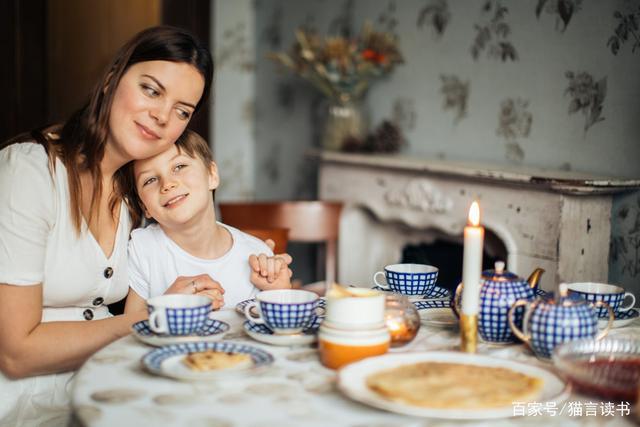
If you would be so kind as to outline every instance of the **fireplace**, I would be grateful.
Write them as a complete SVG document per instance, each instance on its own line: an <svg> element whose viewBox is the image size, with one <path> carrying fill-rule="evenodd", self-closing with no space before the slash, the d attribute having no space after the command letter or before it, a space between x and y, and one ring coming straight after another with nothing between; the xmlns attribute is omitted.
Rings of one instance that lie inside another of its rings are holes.
<svg viewBox="0 0 640 427"><path fill-rule="evenodd" d="M339 200L345 203L340 227L338 278L341 283L370 287L373 274L388 264L400 262L407 248L443 242L460 245L469 205L474 200L481 202L482 222L486 229L485 258L504 258L508 269L525 277L538 266L547 270L540 283L543 289L554 290L558 283L573 281L607 281L612 193L640 188L640 181L596 177L581 173L487 166L381 155L363 155L322 151L319 155L320 163L319 193L322 200ZM448 272L447 277L461 277L461 272Z"/></svg>

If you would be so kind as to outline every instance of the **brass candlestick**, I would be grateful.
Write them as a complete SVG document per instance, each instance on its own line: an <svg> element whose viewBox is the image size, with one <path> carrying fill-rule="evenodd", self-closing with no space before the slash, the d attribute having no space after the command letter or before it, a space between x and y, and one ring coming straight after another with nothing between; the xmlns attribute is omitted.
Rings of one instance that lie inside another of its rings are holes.
<svg viewBox="0 0 640 427"><path fill-rule="evenodd" d="M468 315L461 313L460 316L461 344L461 351L471 353L476 353L477 347L477 340L478 318L478 314Z"/></svg>

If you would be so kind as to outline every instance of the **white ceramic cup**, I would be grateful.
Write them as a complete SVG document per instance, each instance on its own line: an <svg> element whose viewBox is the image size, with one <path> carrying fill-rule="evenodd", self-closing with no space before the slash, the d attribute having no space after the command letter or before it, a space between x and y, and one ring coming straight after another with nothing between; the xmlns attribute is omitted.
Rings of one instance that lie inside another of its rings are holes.
<svg viewBox="0 0 640 427"><path fill-rule="evenodd" d="M148 323L151 330L159 334L180 335L189 335L200 329L205 323L211 311L211 301L208 297L200 295L176 294L169 294L150 298L147 302L149 317Z"/></svg>
<svg viewBox="0 0 640 427"><path fill-rule="evenodd" d="M590 302L594 303L598 301L603 301L610 305L615 314L627 311L634 307L636 299L634 295L629 292L625 292L624 288L615 285L589 282L581 282L577 283L568 283L567 287L570 294L579 296ZM600 308L598 312L600 318L608 317L608 313L606 309ZM629 301L627 305L623 305L624 301Z"/></svg>
<svg viewBox="0 0 640 427"><path fill-rule="evenodd" d="M331 327L341 329L369 329L384 326L385 297L383 293L364 288L349 288L350 296L332 297L330 293L326 297L326 311L325 322Z"/></svg>

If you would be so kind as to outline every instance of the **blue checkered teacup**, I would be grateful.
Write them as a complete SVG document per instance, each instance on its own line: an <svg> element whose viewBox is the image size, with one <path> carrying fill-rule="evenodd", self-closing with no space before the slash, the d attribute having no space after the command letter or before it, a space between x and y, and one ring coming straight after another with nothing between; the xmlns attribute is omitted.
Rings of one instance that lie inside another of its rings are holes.
<svg viewBox="0 0 640 427"><path fill-rule="evenodd" d="M150 298L147 302L147 306L149 314L149 326L152 331L158 334L179 335L189 335L194 333L203 327L211 311L211 301L208 297L200 295L174 294L170 294Z"/></svg>
<svg viewBox="0 0 640 427"><path fill-rule="evenodd" d="M621 287L609 284L585 282L567 284L569 295L578 296L592 303L600 301L607 303L613 310L616 315L629 310L635 306L635 296L631 293L626 291ZM608 318L608 313L605 307L598 308L598 318ZM627 304L623 306L623 301L629 301Z"/></svg>
<svg viewBox="0 0 640 427"><path fill-rule="evenodd" d="M263 291L257 294L255 300L247 304L244 309L245 317L253 323L264 324L276 334L295 334L299 333L313 323L318 316L317 313L319 298L317 294L309 291L296 289L282 289L278 290L273 290ZM253 311L257 314L257 318L251 310L255 307Z"/></svg>
<svg viewBox="0 0 640 427"><path fill-rule="evenodd" d="M386 266L383 271L379 271L374 274L373 280L378 287L406 295L424 295L433 291L436 285L439 269L431 265L406 263L404 264L395 264ZM378 282L378 275L384 275L386 279L386 283Z"/></svg>

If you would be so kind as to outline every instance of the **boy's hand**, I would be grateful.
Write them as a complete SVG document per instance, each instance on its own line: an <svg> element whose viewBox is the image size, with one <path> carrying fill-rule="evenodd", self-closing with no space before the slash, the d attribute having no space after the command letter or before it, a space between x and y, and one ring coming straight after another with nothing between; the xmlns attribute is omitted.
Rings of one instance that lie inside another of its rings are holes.
<svg viewBox="0 0 640 427"><path fill-rule="evenodd" d="M289 254L285 253L281 253L283 254L275 254L276 257L278 257L289 266L292 262L292 258ZM269 239L265 240L265 243L271 250L273 252L275 247L275 243L272 239Z"/></svg>
<svg viewBox="0 0 640 427"><path fill-rule="evenodd" d="M225 292L220 283L214 280L208 274L202 274L195 276L179 276L169 288L165 292L165 294L173 294L177 293L186 294L195 294L209 297L212 301L212 307L214 310L218 309L224 305L224 300L223 295Z"/></svg>
<svg viewBox="0 0 640 427"><path fill-rule="evenodd" d="M292 275L292 271L288 267L288 262L279 255L273 256L268 256L264 254L257 255L251 255L249 258L249 264L251 268L251 275L250 280L252 284L261 290L276 289L291 289L290 279Z"/></svg>

